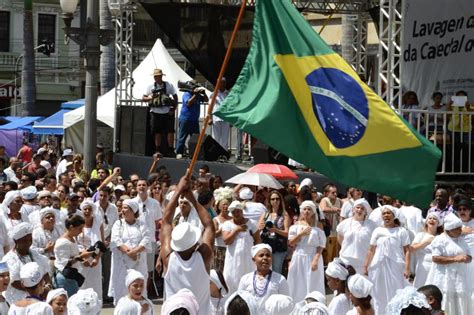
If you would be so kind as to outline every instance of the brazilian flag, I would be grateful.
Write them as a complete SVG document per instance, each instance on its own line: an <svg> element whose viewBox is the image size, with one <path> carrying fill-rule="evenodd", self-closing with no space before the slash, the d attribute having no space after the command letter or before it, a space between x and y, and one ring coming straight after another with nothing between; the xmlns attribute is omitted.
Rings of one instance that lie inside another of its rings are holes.
<svg viewBox="0 0 474 315"><path fill-rule="evenodd" d="M370 191L389 195L422 206L427 206L432 197L435 174L441 153L435 146L418 133L365 84L346 62L327 45L304 19L289 0L258 0L256 4L252 44L244 66L234 86L220 108L215 114L295 160L312 168L338 182Z"/></svg>

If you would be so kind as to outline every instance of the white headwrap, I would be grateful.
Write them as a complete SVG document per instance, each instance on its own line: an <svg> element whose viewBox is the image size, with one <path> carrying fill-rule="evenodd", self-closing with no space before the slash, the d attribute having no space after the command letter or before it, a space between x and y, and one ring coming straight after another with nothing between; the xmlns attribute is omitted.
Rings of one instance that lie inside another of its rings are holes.
<svg viewBox="0 0 474 315"><path fill-rule="evenodd" d="M311 208L314 214L315 214L316 220L317 221L319 220L317 212L317 208L315 203L314 202L309 200L304 200L300 205L300 213L304 208L308 207Z"/></svg>
<svg viewBox="0 0 474 315"><path fill-rule="evenodd" d="M313 186L313 183L311 179L310 178L306 178L302 180L299 186L299 189L304 188L302 187L307 186L309 187Z"/></svg>
<svg viewBox="0 0 474 315"><path fill-rule="evenodd" d="M408 307L408 306L412 305L419 308L426 308L431 310L431 308L427 301L426 296L418 291L412 286L408 286L404 288L397 290L395 295L388 304L386 310L386 315L399 315L403 309Z"/></svg>
<svg viewBox="0 0 474 315"><path fill-rule="evenodd" d="M326 304L326 297L321 292L317 291L312 291L305 296L305 300L310 298L315 300L323 304Z"/></svg>
<svg viewBox="0 0 474 315"><path fill-rule="evenodd" d="M41 282L42 279L44 274L43 273L38 263L34 262L29 262L22 266L20 272L20 276L23 286L28 288L33 287Z"/></svg>
<svg viewBox="0 0 474 315"><path fill-rule="evenodd" d="M10 214L10 210L9 208L10 204L17 198L22 196L21 195L20 191L16 190L14 190L6 193L2 204L4 212L7 214Z"/></svg>
<svg viewBox="0 0 474 315"><path fill-rule="evenodd" d="M181 289L175 294L167 298L164 303L161 310L161 314L168 315L175 310L180 308L184 308L188 311L190 315L197 315L199 310L199 305L193 293L188 289Z"/></svg>
<svg viewBox="0 0 474 315"><path fill-rule="evenodd" d="M125 281L125 284L127 288L135 281L139 279L145 280L144 276L140 272L133 269L128 269Z"/></svg>
<svg viewBox="0 0 474 315"><path fill-rule="evenodd" d="M292 298L288 296L280 294L274 294L269 296L265 303L265 309L268 314L277 315L287 315L291 313L293 311L294 307L294 303Z"/></svg>
<svg viewBox="0 0 474 315"><path fill-rule="evenodd" d="M444 228L447 232L448 231L461 227L462 227L462 220L453 213L450 213L444 217Z"/></svg>
<svg viewBox="0 0 474 315"><path fill-rule="evenodd" d="M139 209L139 203L132 199L126 199L124 200L123 201L123 205L125 205L132 209L133 213L137 213Z"/></svg>
<svg viewBox="0 0 474 315"><path fill-rule="evenodd" d="M304 315L308 314L317 315L329 315L329 310L327 306L320 302L312 302L305 305L296 312L296 315Z"/></svg>
<svg viewBox="0 0 474 315"><path fill-rule="evenodd" d="M393 206L388 205L384 205L382 208L382 212L386 209L391 211L393 214L395 219L400 219L400 213L399 209Z"/></svg>
<svg viewBox="0 0 474 315"><path fill-rule="evenodd" d="M249 309L250 313L250 315L257 315L258 313L259 303L257 299L250 293L246 291L240 290L241 291L234 292L226 301L224 309L224 314L227 315L228 313L227 311L230 303L234 300L236 296L240 296L246 303Z"/></svg>
<svg viewBox="0 0 474 315"><path fill-rule="evenodd" d="M91 207L92 211L94 211L96 207L96 206L92 200L93 199L86 199L80 204L80 208L82 211L87 207Z"/></svg>
<svg viewBox="0 0 474 315"><path fill-rule="evenodd" d="M137 301L129 299L120 299L116 306L115 307L114 311L114 315L141 315L141 305Z"/></svg>
<svg viewBox="0 0 474 315"><path fill-rule="evenodd" d="M102 301L98 298L98 294L91 288L86 289L80 289L76 294L71 296L67 303L68 315L95 315L99 313L102 307Z"/></svg>
<svg viewBox="0 0 474 315"><path fill-rule="evenodd" d="M251 250L252 257L255 257L260 250L265 249L269 250L270 252L271 253L272 253L272 249L271 246L265 243L261 243L252 247Z"/></svg>
<svg viewBox="0 0 474 315"><path fill-rule="evenodd" d="M339 279L343 281L347 280L347 278L349 274L348 270L346 268L336 261L333 261L329 263L325 272L326 274L327 275L333 278Z"/></svg>
<svg viewBox="0 0 474 315"><path fill-rule="evenodd" d="M372 209L370 205L366 199L364 198L360 198L355 201L353 205L353 209L357 206L359 205L363 207L366 211L366 215L369 215L372 211Z"/></svg>
<svg viewBox="0 0 474 315"><path fill-rule="evenodd" d="M438 223L437 224L438 228L439 227L443 225L443 221L436 212L432 212L427 214L425 222L430 218L432 218L436 219Z"/></svg>
<svg viewBox="0 0 474 315"><path fill-rule="evenodd" d="M62 295L66 296L66 300L68 297L68 295L66 290L62 288L60 288L48 292L46 300L46 303L50 304L54 299Z"/></svg>
<svg viewBox="0 0 474 315"><path fill-rule="evenodd" d="M218 275L215 269L212 269L210 272L210 281L211 281L216 285L219 290L223 290L222 295L224 295L228 293L228 292L225 288L220 280Z"/></svg>
<svg viewBox="0 0 474 315"><path fill-rule="evenodd" d="M56 213L56 209L55 209L51 207L46 207L44 208L39 211L40 219L42 220L45 216L49 214L53 214L55 217Z"/></svg>
<svg viewBox="0 0 474 315"><path fill-rule="evenodd" d="M371 281L370 281L365 277L359 274L355 274L348 279L347 285L351 294L355 297L358 298L364 298L370 295L373 285Z"/></svg>
<svg viewBox="0 0 474 315"><path fill-rule="evenodd" d="M13 227L8 233L9 237L13 240L15 241L20 239L30 234L32 234L33 228L33 227L30 223L26 222L21 222Z"/></svg>
<svg viewBox="0 0 474 315"><path fill-rule="evenodd" d="M245 200L251 200L253 197L254 193L248 187L244 187L239 191L239 195L240 199Z"/></svg>
<svg viewBox="0 0 474 315"><path fill-rule="evenodd" d="M239 201L235 200L229 205L228 209L231 214L234 210L238 209L243 210L244 210L244 205Z"/></svg>
<svg viewBox="0 0 474 315"><path fill-rule="evenodd" d="M9 268L7 263L5 262L0 262L0 273L2 273L9 272Z"/></svg>
<svg viewBox="0 0 474 315"><path fill-rule="evenodd" d="M31 200L37 197L38 192L37 191L36 187L32 186L29 186L25 188L21 190L20 189L21 197L25 200Z"/></svg>

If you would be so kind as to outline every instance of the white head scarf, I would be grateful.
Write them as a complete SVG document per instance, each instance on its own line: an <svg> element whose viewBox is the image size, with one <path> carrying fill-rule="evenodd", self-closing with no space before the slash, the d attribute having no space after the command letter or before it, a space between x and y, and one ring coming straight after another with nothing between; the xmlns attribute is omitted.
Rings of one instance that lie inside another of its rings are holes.
<svg viewBox="0 0 474 315"><path fill-rule="evenodd" d="M364 207L367 217L372 211L372 209L370 205L366 199L364 198L360 198L355 201L353 205L353 209L357 206L359 205L363 207Z"/></svg>
<svg viewBox="0 0 474 315"><path fill-rule="evenodd" d="M13 201L15 199L18 197L21 197L21 195L20 191L16 190L14 190L6 193L2 204L4 212L4 213L9 214L10 214L10 208L9 210L10 205Z"/></svg>
<svg viewBox="0 0 474 315"><path fill-rule="evenodd" d="M307 207L310 207L312 209L313 213L317 214L316 209L317 208L315 203L314 202L309 200L307 200L303 201L300 205L300 211Z"/></svg>
<svg viewBox="0 0 474 315"><path fill-rule="evenodd" d="M23 286L28 288L33 287L41 282L42 279L44 274L43 273L39 265L35 262L29 262L22 266L20 272L20 276Z"/></svg>
<svg viewBox="0 0 474 315"><path fill-rule="evenodd" d="M45 216L49 214L53 214L55 217L56 213L56 209L55 209L51 207L46 207L44 208L39 211L40 219L42 220Z"/></svg>
<svg viewBox="0 0 474 315"><path fill-rule="evenodd" d="M437 224L438 228L439 227L443 225L443 221L436 212L432 212L427 214L425 222L430 218L432 218L436 219L438 223Z"/></svg>
<svg viewBox="0 0 474 315"><path fill-rule="evenodd" d="M288 296L280 294L274 294L269 297L268 298L265 303L265 309L268 314L277 315L287 315L291 313L293 311L294 307L294 303L292 298Z"/></svg>
<svg viewBox="0 0 474 315"><path fill-rule="evenodd" d="M91 207L92 211L93 211L93 213L96 208L96 206L92 200L93 199L86 199L80 204L80 208L82 211L87 207Z"/></svg>
<svg viewBox="0 0 474 315"><path fill-rule="evenodd" d="M130 199L126 199L124 200L123 201L123 205L125 205L132 209L133 213L137 213L139 209L139 203L134 200Z"/></svg>
<svg viewBox="0 0 474 315"><path fill-rule="evenodd" d="M411 286L404 287L406 288L396 290L396 294L388 304L386 310L388 315L399 315L403 309L411 305L419 308L423 308L432 309L428 303L425 295L419 292L415 288Z"/></svg>
<svg viewBox="0 0 474 315"><path fill-rule="evenodd" d="M296 312L295 315L308 315L306 314L315 315L329 315L329 310L327 306L320 302L312 302L305 305Z"/></svg>
<svg viewBox="0 0 474 315"><path fill-rule="evenodd" d="M58 288L60 289L54 289L56 290L49 291L46 299L46 303L50 304L54 299L62 295L66 296L66 300L68 297L68 295L66 290L62 288Z"/></svg>
<svg viewBox="0 0 474 315"><path fill-rule="evenodd" d="M143 275L140 272L133 269L128 269L127 271L127 275L125 281L126 286L127 288L135 281L139 279L145 280L143 279L145 279Z"/></svg>
<svg viewBox="0 0 474 315"><path fill-rule="evenodd" d="M246 291L240 290L241 291L234 292L227 300L225 304L224 310L224 314L228 314L227 312L229 305L234 299L236 296L240 296L246 303L249 309L250 313L250 315L257 315L258 313L259 304L257 300L253 295Z"/></svg>
<svg viewBox="0 0 474 315"><path fill-rule="evenodd" d="M81 289L74 295L69 298L67 305L68 315L95 315L99 313L102 307L102 301L98 298L98 294L91 288L86 289Z"/></svg>
<svg viewBox="0 0 474 315"><path fill-rule="evenodd" d="M462 227L462 220L453 213L449 213L449 214L445 216L444 221L444 229L447 231L453 230L457 228Z"/></svg>
<svg viewBox="0 0 474 315"><path fill-rule="evenodd" d="M373 285L371 281L370 281L365 277L359 274L355 274L348 279L347 285L351 294L355 297L358 298L364 298L370 295Z"/></svg>
<svg viewBox="0 0 474 315"><path fill-rule="evenodd" d="M244 187L239 191L239 195L240 199L245 200L251 200L253 197L254 193L248 187Z"/></svg>
<svg viewBox="0 0 474 315"><path fill-rule="evenodd" d="M255 257L260 250L265 249L269 250L271 254L272 250L271 246L265 243L260 243L256 245L254 245L251 249L252 258L253 257Z"/></svg>
<svg viewBox="0 0 474 315"><path fill-rule="evenodd" d="M8 233L9 237L13 240L15 241L20 239L30 234L32 234L33 228L33 227L30 223L26 222L21 222L13 227Z"/></svg>
<svg viewBox="0 0 474 315"><path fill-rule="evenodd" d="M305 296L305 300L310 298L315 300L323 304L326 304L326 297L321 292L317 291L312 291Z"/></svg>
<svg viewBox="0 0 474 315"><path fill-rule="evenodd" d="M192 315L197 315L199 310L199 305L193 293L188 289L181 289L175 294L167 298L162 307L161 314L168 315L175 310L180 308L184 308Z"/></svg>
<svg viewBox="0 0 474 315"><path fill-rule="evenodd" d="M21 190L20 189L21 197L25 200L31 200L37 197L37 191L36 187L32 186L29 186L25 188Z"/></svg>
<svg viewBox="0 0 474 315"><path fill-rule="evenodd" d="M344 281L346 280L349 275L349 273L347 269L339 263L337 261L333 261L329 263L325 272L328 276Z"/></svg>

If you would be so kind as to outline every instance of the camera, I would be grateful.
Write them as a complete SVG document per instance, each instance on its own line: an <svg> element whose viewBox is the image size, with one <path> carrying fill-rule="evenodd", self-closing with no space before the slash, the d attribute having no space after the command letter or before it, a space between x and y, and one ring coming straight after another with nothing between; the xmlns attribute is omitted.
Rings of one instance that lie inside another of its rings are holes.
<svg viewBox="0 0 474 315"><path fill-rule="evenodd" d="M93 252L92 256L95 257L100 253L104 253L107 251L107 247L105 245L102 241L97 241L94 245L90 246L87 250L87 252Z"/></svg>
<svg viewBox="0 0 474 315"><path fill-rule="evenodd" d="M195 93L194 92L194 90L197 88L202 88L202 86L200 84L193 80L184 82L182 81L178 81L178 89L183 92ZM205 90L204 89L200 89L197 93L198 94L205 94Z"/></svg>

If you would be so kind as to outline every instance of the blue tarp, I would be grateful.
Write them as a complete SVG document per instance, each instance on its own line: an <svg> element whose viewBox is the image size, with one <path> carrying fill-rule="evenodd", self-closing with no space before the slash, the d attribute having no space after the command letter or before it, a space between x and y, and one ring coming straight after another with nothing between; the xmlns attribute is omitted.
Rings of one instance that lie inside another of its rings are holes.
<svg viewBox="0 0 474 315"><path fill-rule="evenodd" d="M61 110L39 122L38 122L33 125L32 132L35 134L60 135L64 135L63 122L63 117L65 113L71 111L71 109L61 109Z"/></svg>
<svg viewBox="0 0 474 315"><path fill-rule="evenodd" d="M85 99L79 99L75 100L62 103L61 105L61 109L75 109L85 105Z"/></svg>
<svg viewBox="0 0 474 315"><path fill-rule="evenodd" d="M16 130L14 129L26 130L31 131L31 126L35 121L39 121L43 118L39 116L25 116L27 117L22 117L11 122L7 124L3 125L0 126L0 130Z"/></svg>

